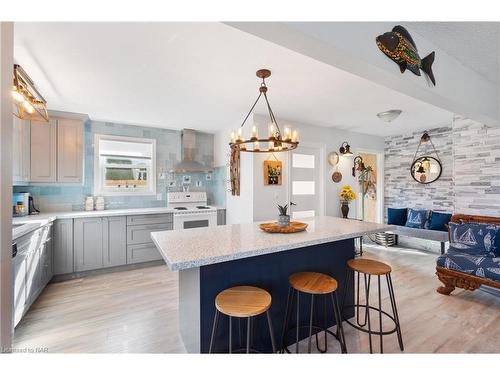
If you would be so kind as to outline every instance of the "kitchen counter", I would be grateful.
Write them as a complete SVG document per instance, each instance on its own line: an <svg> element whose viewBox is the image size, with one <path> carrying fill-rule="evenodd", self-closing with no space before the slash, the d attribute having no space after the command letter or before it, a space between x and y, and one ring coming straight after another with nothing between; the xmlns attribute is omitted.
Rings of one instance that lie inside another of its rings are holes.
<svg viewBox="0 0 500 375"><path fill-rule="evenodd" d="M43 213L36 215L31 215L20 217L14 217L12 221L13 225L13 240L14 240L32 231L57 219L87 218L94 217L128 216L135 215L160 214L173 213L175 210L165 207L156 207L152 208L115 209L96 211L73 211L61 212ZM215 207L218 209L224 209L220 207Z"/></svg>
<svg viewBox="0 0 500 375"><path fill-rule="evenodd" d="M354 304L354 277L346 283L346 262L355 257L354 239L367 234L391 230L394 226L324 216L305 220L309 225L306 231L292 234L272 234L261 231L257 223L241 224L151 233L151 237L171 270L179 270L179 321L181 336L188 352L199 353L208 352L214 315L214 302L218 293L227 288L238 285L251 285L266 289L273 296L270 312L276 338L280 337L289 287L288 279L291 274L301 271L311 271L325 273L335 278L338 283L338 298L345 298L346 306ZM271 352L271 347L266 320L257 318L252 321L253 345L260 350ZM226 352L228 347L228 324L220 324L216 333L214 352ZM336 325L332 311L318 309L315 313L318 322L325 322L330 327ZM300 311L310 309L310 298L300 298ZM343 315L346 319L354 317L354 309L347 306ZM301 314L300 325L308 325L308 314ZM307 333L304 329L299 335L299 339L305 338Z"/></svg>
<svg viewBox="0 0 500 375"><path fill-rule="evenodd" d="M373 233L392 230L394 226L324 216L301 221L309 224L307 231L291 234L273 234L262 231L257 223L239 224L195 229L187 231L173 231L155 232L151 235L154 242L171 270L182 270L217 263L273 253L345 239L354 238Z"/></svg>

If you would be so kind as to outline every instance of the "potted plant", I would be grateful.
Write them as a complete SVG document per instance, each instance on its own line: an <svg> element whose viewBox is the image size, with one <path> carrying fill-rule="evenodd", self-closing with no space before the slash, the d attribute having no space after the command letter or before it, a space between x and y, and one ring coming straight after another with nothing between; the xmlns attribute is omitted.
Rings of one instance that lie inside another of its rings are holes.
<svg viewBox="0 0 500 375"><path fill-rule="evenodd" d="M339 193L339 197L341 202L341 210L343 218L347 218L348 217L349 209L349 204L352 200L356 199L356 195L355 193L349 185L344 185L346 186L343 186Z"/></svg>
<svg viewBox="0 0 500 375"><path fill-rule="evenodd" d="M287 204L283 206L279 205L277 205L279 212L278 220L278 224L281 226L288 226L290 223L290 217L287 213L288 209L288 204Z"/></svg>

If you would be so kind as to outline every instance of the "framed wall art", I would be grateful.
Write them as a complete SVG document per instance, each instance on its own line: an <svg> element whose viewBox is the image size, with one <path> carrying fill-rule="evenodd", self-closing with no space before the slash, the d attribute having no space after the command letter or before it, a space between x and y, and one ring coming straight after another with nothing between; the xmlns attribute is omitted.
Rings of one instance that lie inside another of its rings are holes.
<svg viewBox="0 0 500 375"><path fill-rule="evenodd" d="M282 162L278 160L279 161L266 160L264 163L264 185L282 185Z"/></svg>

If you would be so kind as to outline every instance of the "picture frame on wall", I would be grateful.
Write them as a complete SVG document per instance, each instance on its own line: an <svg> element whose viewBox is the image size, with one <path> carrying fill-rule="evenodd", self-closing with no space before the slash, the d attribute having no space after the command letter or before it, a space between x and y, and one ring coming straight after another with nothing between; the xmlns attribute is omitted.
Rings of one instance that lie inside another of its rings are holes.
<svg viewBox="0 0 500 375"><path fill-rule="evenodd" d="M263 170L264 168L264 185L282 185L282 162L278 160L265 160Z"/></svg>

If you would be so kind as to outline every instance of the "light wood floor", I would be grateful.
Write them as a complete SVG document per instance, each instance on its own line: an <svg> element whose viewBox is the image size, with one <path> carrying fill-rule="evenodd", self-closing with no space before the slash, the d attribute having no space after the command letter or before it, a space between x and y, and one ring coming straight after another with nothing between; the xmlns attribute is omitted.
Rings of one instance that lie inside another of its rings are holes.
<svg viewBox="0 0 500 375"><path fill-rule="evenodd" d="M14 341L14 348L48 348L48 352L74 352L97 353L128 352L133 353L143 352L180 353L185 352L178 330L177 273L168 271L165 265L89 277L49 285L16 329ZM406 353L461 352L500 352L500 298L481 291L469 292L457 290L450 296L443 296L435 292L435 288L440 285L433 273L436 255L407 249L366 246L364 257L383 260L393 267L393 280L402 328ZM367 353L369 349L367 336L346 325L345 329L347 346L350 353ZM399 352L396 336L392 335L384 338L384 352ZM329 340L330 352L339 352L338 344ZM374 338L374 349L378 351L378 339ZM373 314L372 321L378 325L378 317ZM382 286L383 295L387 297L387 290ZM383 302L387 308L388 299L384 298Z"/></svg>

